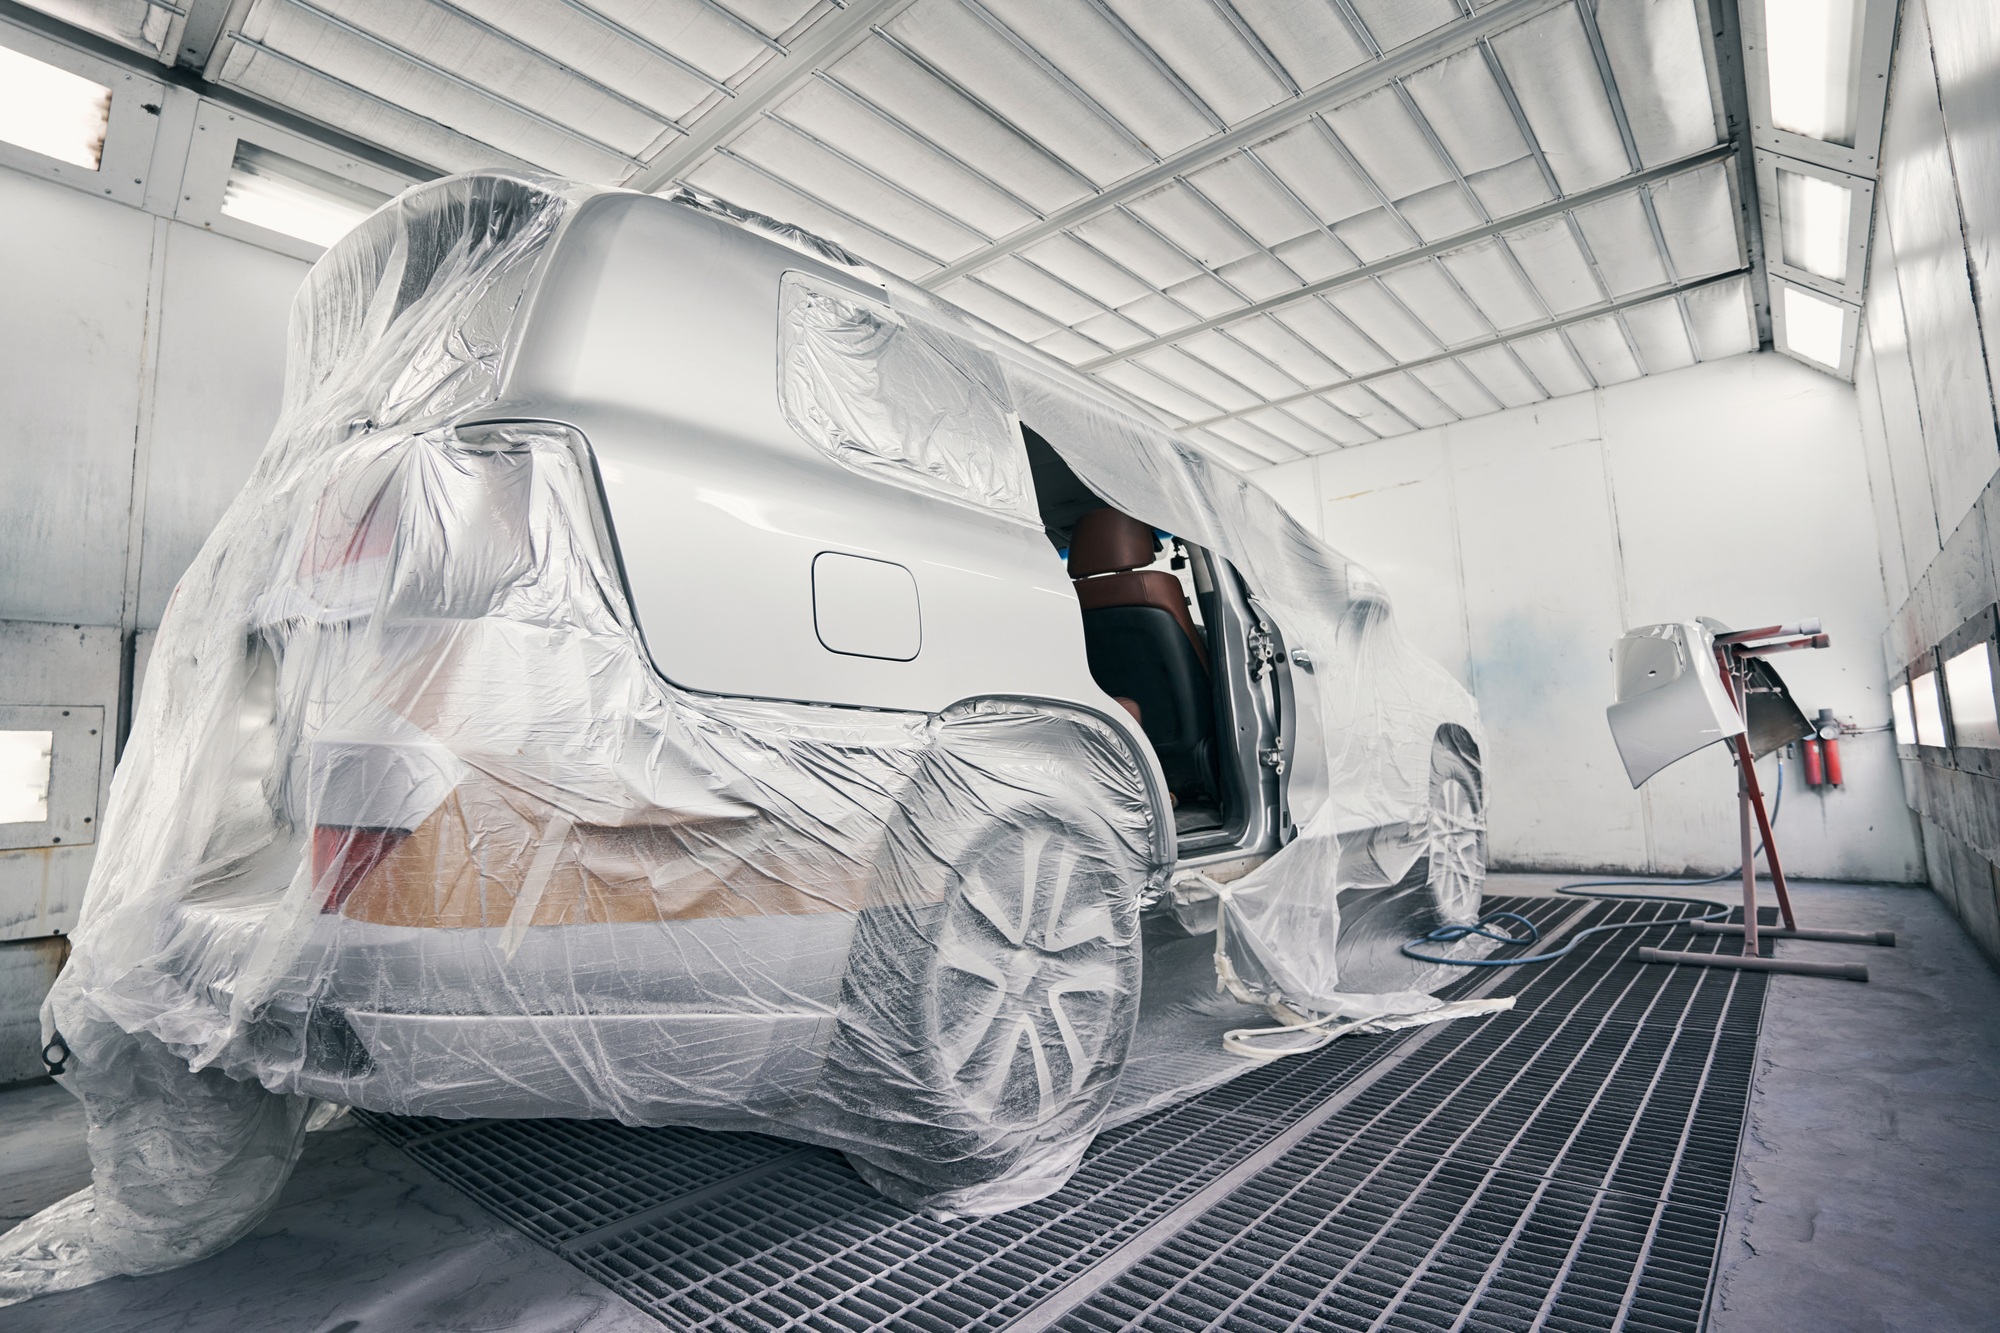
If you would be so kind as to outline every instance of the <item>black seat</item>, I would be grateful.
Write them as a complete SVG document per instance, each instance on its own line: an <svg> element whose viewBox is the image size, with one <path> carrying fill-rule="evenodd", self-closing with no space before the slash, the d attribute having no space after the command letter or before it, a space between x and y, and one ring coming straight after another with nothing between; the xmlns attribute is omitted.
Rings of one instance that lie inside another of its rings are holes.
<svg viewBox="0 0 2000 1333"><path fill-rule="evenodd" d="M1070 546L1069 567L1081 605L1089 669L1105 692L1137 704L1140 724L1156 752L1170 789L1183 799L1212 800L1215 792L1213 691L1204 642L1189 613L1180 582L1169 573L1146 570L1159 548L1152 529L1119 511L1101 508L1078 519Z"/></svg>

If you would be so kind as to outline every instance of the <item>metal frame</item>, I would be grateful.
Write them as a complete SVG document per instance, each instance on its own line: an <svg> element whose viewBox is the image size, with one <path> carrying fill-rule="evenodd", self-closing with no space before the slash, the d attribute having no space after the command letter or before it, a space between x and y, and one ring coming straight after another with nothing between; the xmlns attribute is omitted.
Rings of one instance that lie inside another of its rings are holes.
<svg viewBox="0 0 2000 1333"><path fill-rule="evenodd" d="M10 21L11 16L0 12L0 45L110 88L111 98L107 128L98 168L94 171L72 163L64 162L7 142L0 142L0 164L39 178L50 179L134 207L142 205L158 132L159 114L165 99L165 83L138 72L128 66L75 47Z"/></svg>
<svg viewBox="0 0 2000 1333"><path fill-rule="evenodd" d="M1766 264L1771 273L1788 281L1857 306L1864 303L1871 224L1876 183L1871 179L1849 174L1819 164L1760 150L1754 154L1758 202L1766 241ZM1784 259L1781 202L1777 173L1782 170L1833 182L1851 191L1846 282L1838 282L1789 263Z"/></svg>
<svg viewBox="0 0 2000 1333"><path fill-rule="evenodd" d="M1878 172L1889 76L1899 10L1898 0L1856 0L1863 8L1861 48L1857 63L1855 143L1851 148L1776 128L1770 112L1764 0L1742 0L1739 14L1752 137L1756 147L1844 172L1874 175Z"/></svg>

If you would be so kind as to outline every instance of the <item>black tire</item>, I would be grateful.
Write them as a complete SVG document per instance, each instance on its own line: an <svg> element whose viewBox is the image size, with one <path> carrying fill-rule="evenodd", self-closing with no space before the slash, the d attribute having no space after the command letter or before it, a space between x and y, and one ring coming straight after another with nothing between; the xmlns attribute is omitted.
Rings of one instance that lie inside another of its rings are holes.
<svg viewBox="0 0 2000 1333"><path fill-rule="evenodd" d="M1047 809L984 814L959 837L911 821L891 838L891 861L903 886L932 884L942 889L870 906L859 921L827 1064L827 1084L843 1111L847 1154L870 1184L899 1201L952 1213L990 1213L1052 1193L1070 1176L1110 1104L1137 1019L1140 977L1136 898L1129 853L1094 836L1093 821L1062 819Z"/></svg>
<svg viewBox="0 0 2000 1333"><path fill-rule="evenodd" d="M1462 924L1478 919L1487 865L1487 839L1483 795L1483 778L1478 745L1463 727L1446 723L1435 734L1431 760L1428 843L1426 879L1431 906L1439 922Z"/></svg>

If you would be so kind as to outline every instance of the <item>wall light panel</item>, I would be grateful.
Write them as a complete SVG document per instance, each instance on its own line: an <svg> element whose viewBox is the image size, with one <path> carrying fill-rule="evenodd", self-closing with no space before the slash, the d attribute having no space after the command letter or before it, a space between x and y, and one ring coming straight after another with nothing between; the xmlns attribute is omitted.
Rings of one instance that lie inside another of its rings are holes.
<svg viewBox="0 0 2000 1333"><path fill-rule="evenodd" d="M1776 280L1772 281L1774 340L1777 350L1842 379L1851 379L1859 325L1859 309L1790 282Z"/></svg>

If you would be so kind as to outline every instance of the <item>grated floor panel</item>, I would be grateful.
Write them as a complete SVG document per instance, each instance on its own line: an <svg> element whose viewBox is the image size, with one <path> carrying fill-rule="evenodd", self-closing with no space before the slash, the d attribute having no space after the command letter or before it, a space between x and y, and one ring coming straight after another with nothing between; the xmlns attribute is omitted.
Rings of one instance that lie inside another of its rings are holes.
<svg viewBox="0 0 2000 1333"><path fill-rule="evenodd" d="M1447 994L1516 994L1513 1012L1376 1037L1346 1038L1313 1055L1256 1067L1224 1086L1100 1136L1074 1180L1057 1195L1000 1217L946 1222L915 1215L868 1190L837 1153L758 1136L574 1121L462 1121L366 1116L379 1133L492 1211L676 1329L897 1331L907 1333L1011 1329L1700 1329L1733 1173L1763 1005L1764 974L1626 962L1636 944L1737 953L1741 940L1661 926L1592 937L1567 958L1531 968L1474 972ZM1528 914L1549 931L1681 915L1674 904L1515 898L1488 902Z"/></svg>

